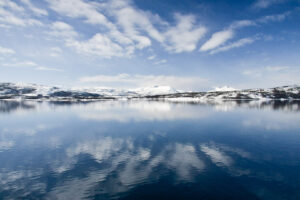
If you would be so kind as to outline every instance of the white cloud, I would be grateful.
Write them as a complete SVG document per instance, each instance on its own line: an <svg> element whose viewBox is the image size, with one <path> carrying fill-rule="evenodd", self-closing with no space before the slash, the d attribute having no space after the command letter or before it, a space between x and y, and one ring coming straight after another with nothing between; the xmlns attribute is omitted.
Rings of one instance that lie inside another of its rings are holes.
<svg viewBox="0 0 300 200"><path fill-rule="evenodd" d="M13 11L20 12L24 12L24 8L20 6L14 2L9 0L1 0L0 3L0 7L3 7L7 9L11 9Z"/></svg>
<svg viewBox="0 0 300 200"><path fill-rule="evenodd" d="M215 54L220 52L227 51L231 49L241 47L247 44L249 44L253 43L256 39L257 38L243 38L237 41L224 46L223 46L211 51L210 54Z"/></svg>
<svg viewBox="0 0 300 200"><path fill-rule="evenodd" d="M57 19L63 19L66 17L78 20L76 24L83 22L93 27L89 37L82 39L86 35L77 29L77 26L72 26L62 21L53 22L50 26L49 34L63 40L66 46L72 48L81 54L88 55L95 55L103 58L122 57L132 57L136 51L150 47L156 42L161 45L164 49L170 53L174 53L191 52L198 48L199 42L207 32L207 28L199 23L195 15L185 15L178 13L174 13L174 24L160 18L157 14L147 11L142 10L135 6L133 0L115 0L98 2L85 0L46 0L49 8L61 15ZM0 27L8 28L12 25L20 26L24 27L29 26L43 26L42 21L38 21L39 17L48 16L48 10L35 6L32 0L21 0L17 2L6 0L0 1ZM228 41L234 37L236 29L248 26L252 26L258 23L266 23L272 21L279 21L283 20L288 16L289 12L278 15L271 15L263 17L257 20L242 20L236 21L223 30L212 34L211 38L200 47L200 51L212 51L211 54L217 52L224 51L251 43L250 40L242 39L229 45L223 46ZM51 56L57 56L59 53L51 53ZM148 56L149 60L155 57Z"/></svg>
<svg viewBox="0 0 300 200"><path fill-rule="evenodd" d="M61 48L59 47L51 47L50 49L51 51L49 55L52 57L56 57L60 56L63 52Z"/></svg>
<svg viewBox="0 0 300 200"><path fill-rule="evenodd" d="M147 58L148 60L152 60L156 58L156 55L151 55L153 56L148 56Z"/></svg>
<svg viewBox="0 0 300 200"><path fill-rule="evenodd" d="M151 37L158 41L163 42L163 37L156 29L153 25L150 19L152 15L141 10L135 8L128 3L128 1L122 1L116 0L111 2L110 7L117 21L117 24L121 27L126 38L130 38L131 41L137 42L136 48L141 49L151 45L151 41L149 37L142 34L140 30L144 31Z"/></svg>
<svg viewBox="0 0 300 200"><path fill-rule="evenodd" d="M62 15L72 18L76 18L82 20L86 23L93 25L101 25L101 30L88 40L82 41L73 39L67 46L76 47L77 51L97 55L106 58L126 56L131 56L137 50L152 46L152 40L159 42L168 51L174 53L189 52L195 50L199 41L206 32L206 28L197 24L194 15L185 15L176 14L175 16L177 23L172 27L168 22L161 20L159 16L150 12L146 12L135 7L131 1L125 1L115 0L99 3L90 2L82 0L48 0L50 8ZM99 45L93 45L88 41L95 41L96 39ZM161 30L156 29L157 24ZM111 49L106 45L112 45Z"/></svg>
<svg viewBox="0 0 300 200"><path fill-rule="evenodd" d="M208 81L209 80L194 76L186 77L175 76L155 75L134 75L124 74L120 74L115 76L104 75L90 76L80 78L79 81L82 83L93 83L100 84L103 86L118 86L124 88L141 87L145 87L157 85L167 85L173 87L177 89L184 89L199 88L208 85Z"/></svg>
<svg viewBox="0 0 300 200"><path fill-rule="evenodd" d="M42 26L43 24L42 22L36 19L31 18L26 14L25 9L14 2L6 0L2 0L0 3L0 22L4 24L1 25L7 25L24 26L22 27L29 26Z"/></svg>
<svg viewBox="0 0 300 200"><path fill-rule="evenodd" d="M167 63L167 60L165 59L161 59L163 60L160 60L154 63L155 65L159 65Z"/></svg>
<svg viewBox="0 0 300 200"><path fill-rule="evenodd" d="M52 9L59 13L67 16L73 18L81 18L85 19L85 23L96 25L102 25L102 29L108 29L105 31L99 32L95 34L89 39L84 41L76 40L75 37L75 33L74 29L67 29L64 34L69 39L66 43L67 46L75 48L78 53L90 54L100 56L106 58L126 56L130 56L134 52L135 46L131 38L127 37L125 34L120 32L115 24L109 21L105 15L99 12L100 8L99 5L90 3L80 0L69 0L65 1L59 0L55 0L53 1L47 1ZM150 45L151 41L147 38L142 36L138 36L134 38L139 42L136 48L143 48ZM55 32L54 34L59 37L59 32ZM70 4L72 6L70 9ZM76 36L78 35L76 32Z"/></svg>
<svg viewBox="0 0 300 200"><path fill-rule="evenodd" d="M66 40L73 40L76 36L77 38L78 34L71 25L68 24L64 22L60 21L55 21L57 22L53 22L50 27L51 31L50 30L49 34L58 38L62 38Z"/></svg>
<svg viewBox="0 0 300 200"><path fill-rule="evenodd" d="M233 30L229 29L228 30L224 30L219 32L214 33L209 40L202 45L200 49L200 51L206 51L211 50L221 45L230 39L233 38L234 34Z"/></svg>
<svg viewBox="0 0 300 200"><path fill-rule="evenodd" d="M285 20L290 14L290 12L285 12L285 13L273 15L268 15L261 18L257 20L258 22L262 23L275 22L279 22Z"/></svg>
<svg viewBox="0 0 300 200"><path fill-rule="evenodd" d="M24 62L19 62L5 63L1 64L1 66L6 67L14 67L27 68L36 70L41 71L55 71L59 72L63 71L63 70L56 68L47 67L42 65L40 65L32 61L22 61Z"/></svg>
<svg viewBox="0 0 300 200"><path fill-rule="evenodd" d="M239 20L234 22L230 25L230 29L234 29L241 28L249 26L255 26L256 24L256 22L252 20Z"/></svg>
<svg viewBox="0 0 300 200"><path fill-rule="evenodd" d="M187 52L193 51L196 47L198 41L202 38L206 31L205 27L197 25L195 17L192 15L187 15L175 14L175 18L177 22L176 26L171 26L166 22L160 19L157 15L147 12L135 8L126 1L114 0L112 4L113 11L117 19L118 24L123 28L125 36L132 40L138 42L137 48L143 48L151 45L151 38L159 42L165 47L167 51L176 53ZM152 21L156 21L160 26L164 27L165 31L158 31L155 27ZM149 37L142 35L142 31L146 32Z"/></svg>
<svg viewBox="0 0 300 200"><path fill-rule="evenodd" d="M206 28L201 26L195 26L195 24L196 20L194 16L190 15L182 16L184 15L176 14L175 17L177 20L177 25L168 29L164 35L165 35L166 40L165 45L167 50L171 52L179 53L184 52L190 52L196 49L198 41L203 37L206 32Z"/></svg>
<svg viewBox="0 0 300 200"><path fill-rule="evenodd" d="M254 77L259 77L263 76L267 73L273 73L289 71L290 70L294 68L287 66L268 66L266 67L259 68L255 69L251 69L245 70L241 73L244 75L246 75Z"/></svg>
<svg viewBox="0 0 300 200"><path fill-rule="evenodd" d="M247 87L261 87L262 85L265 87L272 87L276 86L289 85L300 84L299 75L300 77L300 71L298 67L288 66L278 66L274 65L276 66L270 66L248 69L246 69L242 71L242 75L244 75L244 77L249 79L248 82L253 84L247 85Z"/></svg>
<svg viewBox="0 0 300 200"><path fill-rule="evenodd" d="M14 15L13 13L6 10L0 7L0 22L7 24L15 25L20 26L25 26L26 24L24 20Z"/></svg>
<svg viewBox="0 0 300 200"><path fill-rule="evenodd" d="M23 62L6 63L3 63L2 66L11 67L33 67L37 66L37 64L31 61L25 61Z"/></svg>
<svg viewBox="0 0 300 200"><path fill-rule="evenodd" d="M47 16L48 14L49 13L45 10L37 7L32 4L30 0L21 0L22 3L26 5L27 5L28 8L34 13L39 16L44 16L42 15Z"/></svg>
<svg viewBox="0 0 300 200"><path fill-rule="evenodd" d="M62 72L63 70L55 68L53 68L42 66L38 66L34 69L40 71L51 71Z"/></svg>
<svg viewBox="0 0 300 200"><path fill-rule="evenodd" d="M82 0L47 0L51 9L63 15L65 15L72 18L84 18L86 23L102 25L109 26L113 26L107 19L103 14L98 11L96 6L90 3L88 3Z"/></svg>
<svg viewBox="0 0 300 200"><path fill-rule="evenodd" d="M0 55L4 55L2 54L6 55L11 54L15 54L15 51L13 49L2 47L0 45Z"/></svg>
<svg viewBox="0 0 300 200"><path fill-rule="evenodd" d="M285 13L274 15L270 15L262 17L256 20L239 20L232 23L228 28L218 32L214 33L209 40L204 43L200 48L200 51L204 52L206 51L210 51L210 54L214 54L218 52L225 51L226 51L233 48L237 48L253 42L258 38L245 38L241 39L236 42L223 46L226 42L234 37L236 29L242 28L250 26L255 26L260 23L264 24L270 22L277 22L282 21L292 12L285 12Z"/></svg>
<svg viewBox="0 0 300 200"><path fill-rule="evenodd" d="M253 8L258 9L265 9L275 4L278 4L286 2L286 0L258 0L253 4Z"/></svg>
<svg viewBox="0 0 300 200"><path fill-rule="evenodd" d="M99 33L97 33L97 34L87 41L79 41L71 40L67 42L67 46L74 47L78 52L87 54L88 55L97 55L105 58L118 57L129 56L132 52L131 48L126 50L128 51L124 51L124 50L121 46L116 43L112 42L110 38L106 36Z"/></svg>

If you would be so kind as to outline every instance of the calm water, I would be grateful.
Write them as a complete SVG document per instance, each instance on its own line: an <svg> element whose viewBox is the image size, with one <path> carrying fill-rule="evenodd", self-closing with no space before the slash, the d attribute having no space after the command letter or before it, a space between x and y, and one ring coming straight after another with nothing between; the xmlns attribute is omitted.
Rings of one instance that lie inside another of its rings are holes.
<svg viewBox="0 0 300 200"><path fill-rule="evenodd" d="M179 104L163 102L144 102L140 101L126 102L110 101L78 104L62 103L0 101L0 199L237 199L241 200L250 199L300 199L300 103L273 102L269 104L232 102L205 104Z"/></svg>

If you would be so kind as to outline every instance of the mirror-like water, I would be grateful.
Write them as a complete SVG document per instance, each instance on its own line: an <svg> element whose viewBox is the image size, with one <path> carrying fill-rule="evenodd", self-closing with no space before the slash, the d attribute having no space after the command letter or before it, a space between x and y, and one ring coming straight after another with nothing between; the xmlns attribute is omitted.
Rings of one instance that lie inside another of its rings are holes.
<svg viewBox="0 0 300 200"><path fill-rule="evenodd" d="M300 102L224 102L204 104L192 104L138 101L111 101L83 103L0 101L0 199L244 199L300 199Z"/></svg>

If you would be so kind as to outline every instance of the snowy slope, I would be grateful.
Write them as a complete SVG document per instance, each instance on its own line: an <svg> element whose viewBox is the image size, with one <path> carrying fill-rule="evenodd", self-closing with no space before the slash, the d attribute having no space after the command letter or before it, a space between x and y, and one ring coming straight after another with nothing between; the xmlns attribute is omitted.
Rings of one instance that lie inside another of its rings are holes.
<svg viewBox="0 0 300 200"><path fill-rule="evenodd" d="M202 101L215 100L213 101L222 100L261 100L284 99L300 99L300 86L286 86L267 89L259 89L237 90L228 87L218 88L214 91L204 92L182 92L174 89L168 86L159 86L140 88L127 90L98 87L88 88L73 88L69 89L57 87L52 87L33 84L0 83L0 99L27 99L50 100L91 100L114 99L122 99L143 98L159 100L178 101Z"/></svg>
<svg viewBox="0 0 300 200"><path fill-rule="evenodd" d="M121 89L117 89L101 87L83 88L73 88L69 89L57 87L52 87L33 84L28 84L0 83L0 99L37 99L66 100L79 99L83 100L88 99L112 99L142 97L152 95L158 95L175 93L179 92L168 86L159 86L140 88L127 90Z"/></svg>
<svg viewBox="0 0 300 200"><path fill-rule="evenodd" d="M300 100L300 87L295 85L296 86L286 86L267 89L256 89L238 90L234 90L226 88L218 89L217 91L201 92L189 92L179 93L164 95L155 95L150 98L154 99L162 99L170 101L193 101L204 102L210 100L215 100L213 101L222 100L281 100L285 99L296 100L294 99Z"/></svg>

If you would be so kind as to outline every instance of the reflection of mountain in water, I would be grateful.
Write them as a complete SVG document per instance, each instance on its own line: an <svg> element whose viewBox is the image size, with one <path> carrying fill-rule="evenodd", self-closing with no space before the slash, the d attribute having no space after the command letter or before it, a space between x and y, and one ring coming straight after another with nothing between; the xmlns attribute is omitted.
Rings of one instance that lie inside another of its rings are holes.
<svg viewBox="0 0 300 200"><path fill-rule="evenodd" d="M36 103L32 104L32 103L29 104L24 101L6 101L0 100L0 113L5 112L3 113L7 113L17 110L23 110L34 109Z"/></svg>
<svg viewBox="0 0 300 200"><path fill-rule="evenodd" d="M186 103L190 104L199 105L209 105L214 107L218 110L229 111L227 110L232 110L236 108L260 109L264 109L281 110L295 112L300 111L300 100L289 101L273 100L266 101L250 100L221 100L217 101L211 100L207 100L209 101L191 102L185 102ZM184 103L184 102L173 102L174 103Z"/></svg>
<svg viewBox="0 0 300 200"><path fill-rule="evenodd" d="M68 101L52 101L46 102L26 101L0 100L0 113L7 113L16 111L21 110L33 110L42 105L45 106L51 106L51 105L59 107L68 106L73 106L77 107L84 106L88 106L89 109L93 110L92 107L95 106L96 110L100 105L103 109L108 110L122 109L124 104L128 104L137 111L139 110L142 111L146 109L148 111L152 111L163 112L167 115L169 111L172 115L170 105L176 108L180 108L186 104L192 105L207 106L211 106L220 111L227 111L232 110L237 108L252 109L258 109L281 110L289 112L300 112L300 101L275 101L277 100L269 101L245 100L222 100L216 101L212 100L193 102L178 102L161 100L141 101L143 100L125 101L103 101L99 102L89 101L80 102ZM123 112L125 115L127 114Z"/></svg>

